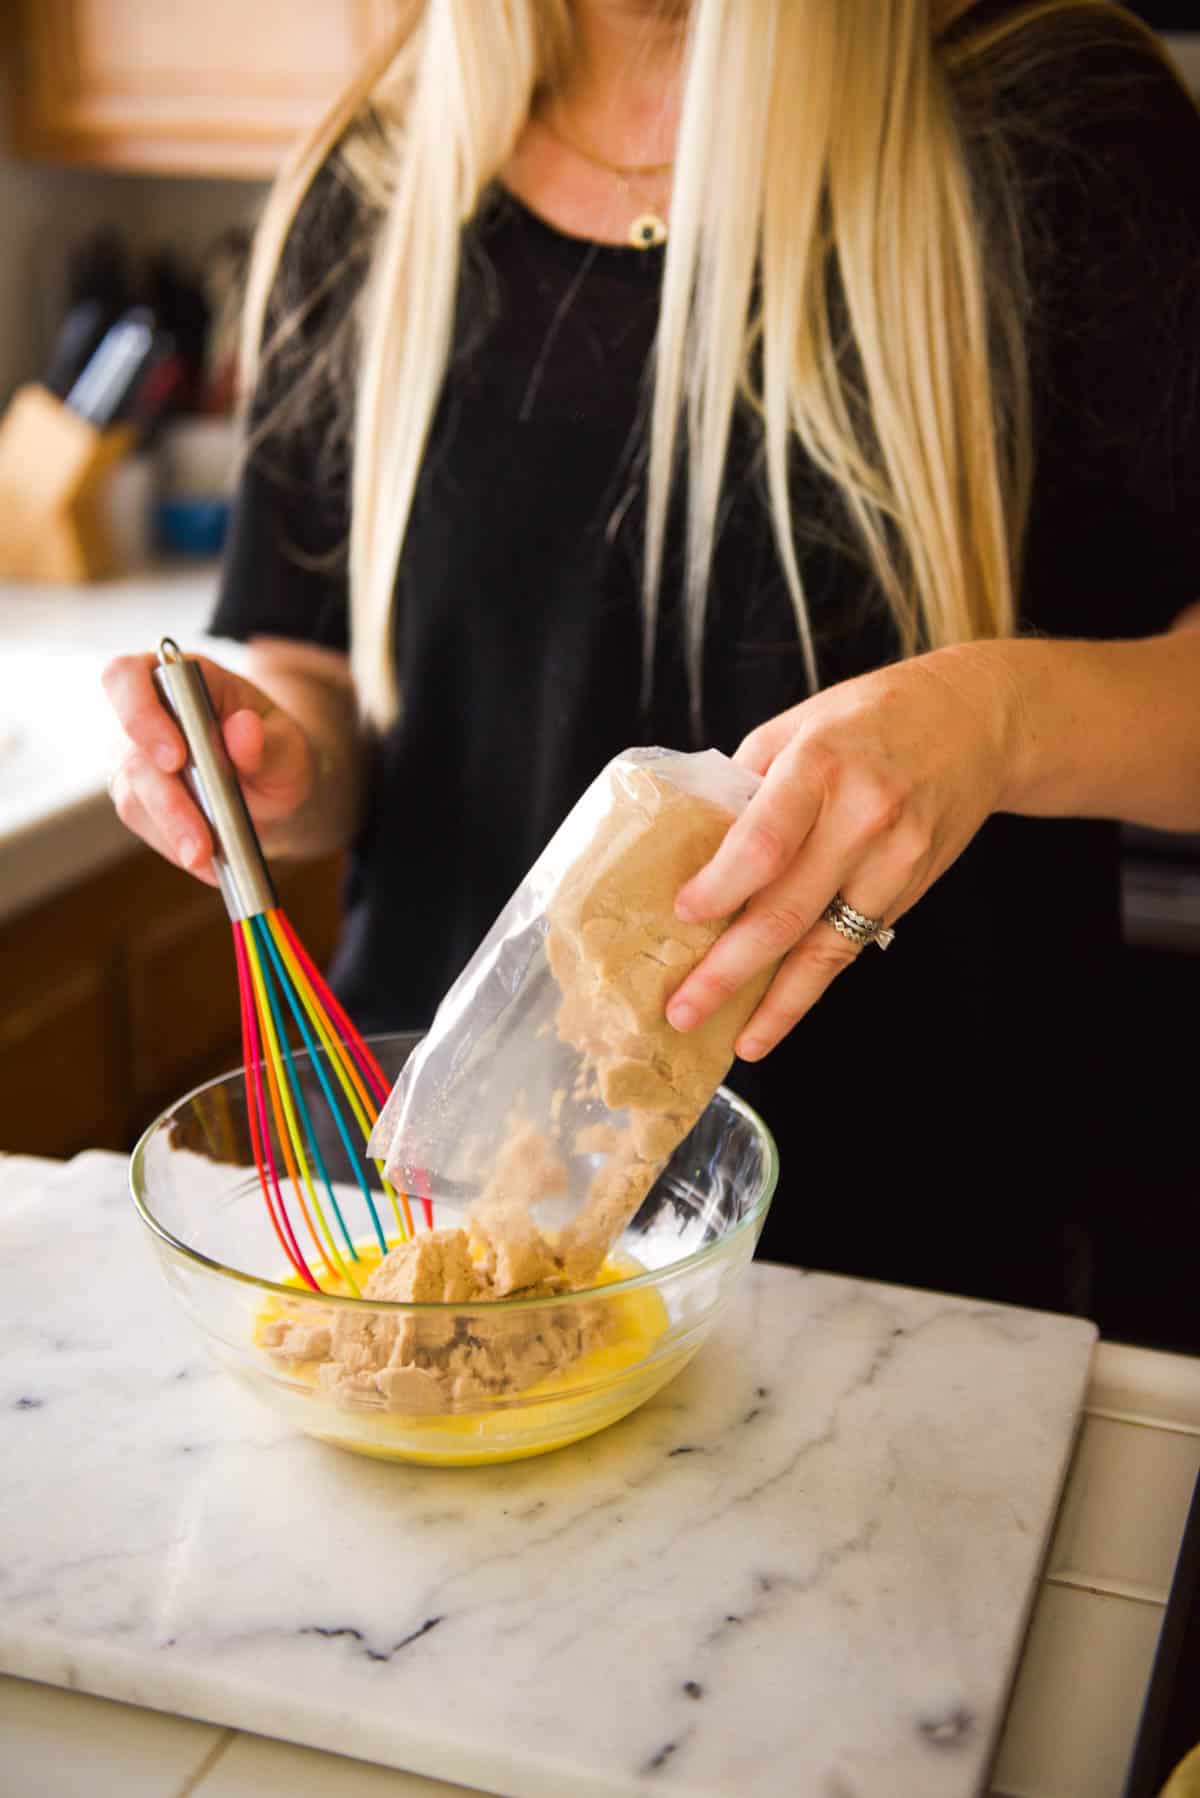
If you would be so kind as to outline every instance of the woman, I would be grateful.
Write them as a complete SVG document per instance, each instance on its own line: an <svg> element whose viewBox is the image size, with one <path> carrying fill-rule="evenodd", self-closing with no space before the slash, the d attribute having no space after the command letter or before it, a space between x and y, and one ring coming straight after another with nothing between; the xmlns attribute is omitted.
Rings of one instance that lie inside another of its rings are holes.
<svg viewBox="0 0 1200 1798"><path fill-rule="evenodd" d="M1115 818L1174 830L1200 827L1200 122L1145 35L1102 0L977 5L923 0L413 0L386 49L286 173L263 220L247 313L255 424L214 629L251 641L248 678L207 670L268 855L354 848L335 984L364 1028L420 1025L557 823L604 760L633 741L718 745L766 776L759 797L678 903L691 916L742 914L670 1002L682 1031L770 959L780 971L740 1041L736 1074L779 1136L786 1175L763 1248L773 1257L1038 1304L1087 1304L1086 1253L1122 1143L1105 991L1118 936ZM210 840L177 777L183 748L136 656L113 664L106 685L132 741L113 793L128 826L205 879ZM896 947L856 965L862 946L895 927Z"/></svg>

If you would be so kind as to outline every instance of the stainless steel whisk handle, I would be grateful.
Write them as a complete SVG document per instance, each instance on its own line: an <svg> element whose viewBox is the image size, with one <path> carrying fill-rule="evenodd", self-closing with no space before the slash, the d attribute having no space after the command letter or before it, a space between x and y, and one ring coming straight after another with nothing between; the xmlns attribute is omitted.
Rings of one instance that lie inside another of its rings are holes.
<svg viewBox="0 0 1200 1798"><path fill-rule="evenodd" d="M187 659L171 637L162 637L158 647L158 665L153 672L157 688L183 733L190 758L181 776L208 821L214 837L213 868L229 917L236 922L276 907L277 898L234 767L224 744L220 725L202 672L195 662Z"/></svg>

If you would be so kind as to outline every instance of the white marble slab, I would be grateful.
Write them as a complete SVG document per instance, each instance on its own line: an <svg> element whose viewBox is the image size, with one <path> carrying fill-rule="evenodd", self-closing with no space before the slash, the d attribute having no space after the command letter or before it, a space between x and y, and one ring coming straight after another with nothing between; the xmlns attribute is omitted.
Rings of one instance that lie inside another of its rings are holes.
<svg viewBox="0 0 1200 1798"><path fill-rule="evenodd" d="M0 1670L400 1766L515 1798L725 1798L964 1798L982 1789L1072 1440L1095 1334L1085 1323L768 1267L752 1268L742 1298L694 1366L636 1417L562 1454L496 1469L449 1471L378 1466L291 1435L208 1363L153 1268L114 1156L81 1156L32 1203L0 1207L0 1645Z"/></svg>

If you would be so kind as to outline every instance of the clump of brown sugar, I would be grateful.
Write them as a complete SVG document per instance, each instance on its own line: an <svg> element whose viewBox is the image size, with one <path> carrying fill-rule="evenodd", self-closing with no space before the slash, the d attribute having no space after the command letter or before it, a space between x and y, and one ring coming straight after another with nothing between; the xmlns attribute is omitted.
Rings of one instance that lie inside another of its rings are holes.
<svg viewBox="0 0 1200 1798"><path fill-rule="evenodd" d="M608 1159L594 1176L581 1211L559 1236L557 1246L567 1279L576 1285L594 1272L639 1206L670 1155L697 1121L733 1062L733 1043L769 981L770 969L731 998L717 1013L684 1036L665 1020L666 1002L723 931L729 921L683 922L675 915L675 895L714 855L733 820L731 812L644 765L623 772L612 806L585 853L570 868L549 908L548 959L562 997L556 1020L558 1034L582 1056L585 1080L614 1115Z"/></svg>
<svg viewBox="0 0 1200 1798"><path fill-rule="evenodd" d="M318 1382L342 1404L368 1403L406 1412L439 1410L526 1387L604 1341L606 1307L577 1300L487 1315L496 1300L516 1296L556 1298L592 1282L674 1149L698 1120L733 1061L733 1044L770 978L769 969L694 1031L682 1036L667 1023L664 1009L673 992L721 934L728 920L687 924L674 915L678 890L712 857L733 820L732 812L644 765L622 768L607 814L565 876L547 910L547 958L560 994L555 1026L560 1040L578 1052L582 1087L608 1111L578 1133L571 1151L602 1156L577 1214L556 1234L539 1229L533 1208L567 1191L569 1175L558 1138L565 1094L556 1092L544 1125L514 1113L488 1179L461 1228L430 1232L392 1250L365 1284L366 1298L457 1309L395 1315L347 1309L323 1328L284 1318L269 1326L263 1341L280 1357L318 1362Z"/></svg>
<svg viewBox="0 0 1200 1798"><path fill-rule="evenodd" d="M575 1302L488 1313L497 1300L514 1296L554 1298L568 1285L557 1252L532 1221L530 1205L565 1185L565 1168L543 1135L527 1124L515 1126L498 1156L492 1179L470 1213L469 1226L427 1232L393 1248L365 1282L364 1298L401 1304L447 1306L446 1311L394 1313L345 1308L320 1325L285 1317L268 1324L261 1341L283 1360L317 1362L317 1383L341 1404L380 1406L406 1413L438 1411L525 1388L604 1341L605 1322L601 1306Z"/></svg>

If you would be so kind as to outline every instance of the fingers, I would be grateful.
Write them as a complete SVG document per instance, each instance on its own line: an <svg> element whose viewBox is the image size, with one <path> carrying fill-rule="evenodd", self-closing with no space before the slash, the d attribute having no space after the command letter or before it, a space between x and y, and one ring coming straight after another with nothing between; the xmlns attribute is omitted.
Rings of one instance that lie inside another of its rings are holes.
<svg viewBox="0 0 1200 1798"><path fill-rule="evenodd" d="M258 774L262 768L266 755L266 730L263 720L248 708L233 713L225 722L223 729L224 741L232 761L240 773L248 777Z"/></svg>
<svg viewBox="0 0 1200 1798"><path fill-rule="evenodd" d="M752 772L765 776L777 755L796 735L797 717L802 708L797 706L771 718L748 734L732 757L736 764Z"/></svg>
<svg viewBox="0 0 1200 1798"><path fill-rule="evenodd" d="M109 780L110 797L123 824L169 861L213 884L216 880L211 868L212 838L205 818L178 775L188 761L184 737L160 695L152 675L158 658L151 654L118 657L103 671L102 684L132 746ZM261 720L245 706L234 718L235 766L261 759L264 728ZM222 700L241 699L254 690L203 658L200 663L220 717Z"/></svg>
<svg viewBox="0 0 1200 1798"><path fill-rule="evenodd" d="M734 1050L741 1059L756 1062L772 1050L822 997L834 980L863 953L863 948L841 935L833 925L821 918L783 960L764 997L738 1037ZM907 907L904 896L887 901L878 896L882 888L876 887L872 896L864 887L850 887L854 897L843 894L847 904L882 924L891 924Z"/></svg>
<svg viewBox="0 0 1200 1798"><path fill-rule="evenodd" d="M206 821L179 778L160 770L141 750L132 749L114 771L109 783L110 796L122 824L168 860L212 885L216 882L211 865L212 841Z"/></svg>
<svg viewBox="0 0 1200 1798"><path fill-rule="evenodd" d="M153 680L154 655L120 656L104 669L102 685L132 745L109 781L110 797L123 824L166 859L211 881L212 841L206 822L177 774L188 758L183 736L161 699Z"/></svg>
<svg viewBox="0 0 1200 1798"><path fill-rule="evenodd" d="M818 925L821 914L838 885L844 869L844 852L818 840L811 845L802 874L793 869L758 892L740 916L728 927L672 997L667 1009L667 1020L677 1029L686 1030L705 1020L756 975L786 955Z"/></svg>
<svg viewBox="0 0 1200 1798"><path fill-rule="evenodd" d="M227 716L223 728L224 741L246 790L256 822L269 823L293 811L311 788L313 777L313 754L308 738L293 718L274 704L263 714L245 707Z"/></svg>
<svg viewBox="0 0 1200 1798"><path fill-rule="evenodd" d="M780 1041L861 951L821 917L836 892L867 917L889 924L917 901L931 879L931 848L924 834L906 826L855 844L847 869L847 837L840 832L814 831L798 863L756 894L673 995L665 1015L675 1028L686 1031L706 1019L756 975L777 961L780 965L756 1012L744 1027L735 1045L737 1054L745 1060L758 1060Z"/></svg>
<svg viewBox="0 0 1200 1798"><path fill-rule="evenodd" d="M158 659L150 654L118 657L108 664L101 677L104 690L129 738L146 757L165 772L173 772L184 766L186 751L183 736L161 698L152 675ZM194 662L203 674L217 717L227 724L242 712L265 721L275 708L269 697L247 681L205 657L195 657Z"/></svg>
<svg viewBox="0 0 1200 1798"><path fill-rule="evenodd" d="M179 777L188 757L183 736L153 682L154 655L119 657L103 672L103 686L133 746L110 781L110 792L122 823L168 859L211 882L212 836L201 812ZM303 729L258 687L205 658L196 658L222 729L225 745L242 784L256 826L268 826L293 812L312 786L312 753Z"/></svg>
<svg viewBox="0 0 1200 1798"><path fill-rule="evenodd" d="M737 1054L751 1060L766 1054L803 1016L861 950L820 915L834 896L886 927L910 908L963 849L983 821L1002 785L994 775L995 743L955 691L952 705L919 659L901 669L883 669L824 690L751 732L736 754L738 764L763 776L761 786L708 865L681 890L676 909L685 920L733 920L666 1007L668 1020L683 1031L701 1023L764 969L775 968L770 985L736 1042Z"/></svg>
<svg viewBox="0 0 1200 1798"><path fill-rule="evenodd" d="M186 753L183 737L161 700L153 680L154 655L120 656L107 665L101 677L103 688L127 736L148 761L165 772L174 772L184 765Z"/></svg>
<svg viewBox="0 0 1200 1798"><path fill-rule="evenodd" d="M741 815L734 821L713 858L680 892L676 901L676 914L685 921L704 921L732 915L752 896L783 875L816 823L825 796L816 770L781 757L773 762L762 786Z"/></svg>

